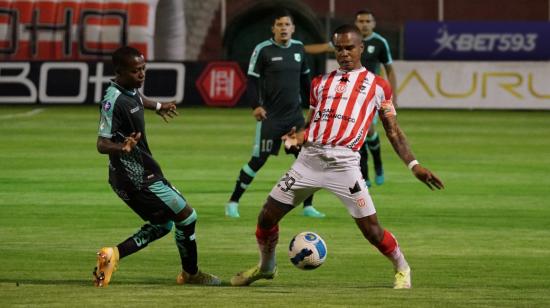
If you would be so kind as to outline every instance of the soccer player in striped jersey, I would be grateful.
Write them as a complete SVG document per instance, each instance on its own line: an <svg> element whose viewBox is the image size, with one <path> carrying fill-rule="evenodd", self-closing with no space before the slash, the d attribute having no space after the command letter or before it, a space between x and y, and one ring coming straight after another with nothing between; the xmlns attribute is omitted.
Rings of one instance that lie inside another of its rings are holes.
<svg viewBox="0 0 550 308"><path fill-rule="evenodd" d="M259 279L273 279L277 273L275 250L278 241L280 220L306 197L322 188L326 189L335 194L345 206L366 239L393 263L395 274L393 287L397 289L411 288L411 270L394 235L380 224L366 184L362 179L359 163L360 157L358 151L365 141L364 137L375 115L379 115L389 140L398 156L417 178L431 189L442 189L444 186L441 180L429 170L420 165L411 150L404 134L397 123L395 109L392 102L392 91L387 81L367 70L361 65L360 58L364 48L362 43L360 30L354 25L345 25L334 30L333 39L339 69L325 75L316 77L313 81L310 99L310 109L307 128L300 130L292 130L283 138L287 147L302 147L299 156L290 169L272 189L259 215L256 231L256 237L260 252L260 260L258 265L239 273L231 279L232 285L241 286L247 285Z"/></svg>
<svg viewBox="0 0 550 308"><path fill-rule="evenodd" d="M109 285L113 273L117 268L119 260L139 251L152 242L167 235L175 225L175 241L179 252L182 269L175 281L180 284L220 285L221 280L216 276L200 271L197 264L197 248L195 237L196 212L174 186L165 178L159 165L153 157L148 145L145 129L144 109L154 110L165 120L178 115L174 102L165 103L155 102L143 97L138 89L142 87L145 77L145 61L143 56L137 49L125 46L116 50L112 57L116 75L107 89L100 107L100 118L97 142L97 150L102 154L107 154L109 158L109 182L114 192L137 214L146 222L139 231L115 246L101 248L97 253L97 265L93 272L95 287L105 287Z"/></svg>
<svg viewBox="0 0 550 308"><path fill-rule="evenodd" d="M272 30L273 38L262 42L256 46L251 57L248 72L247 96L252 105L253 115L257 121L256 128L256 135L251 158L240 170L233 193L225 207L225 216L232 218L239 218L238 204L240 199L259 171L271 155L277 155L281 146L281 137L287 133L292 127L303 128L305 124L300 95L301 88L308 96L310 87L309 67L307 65L302 42L291 39L295 29L292 17L287 10L281 10L274 13ZM312 195L304 200L303 215L309 217L322 218L326 215L312 206ZM286 150L287 154L298 156L298 152Z"/></svg>
<svg viewBox="0 0 550 308"><path fill-rule="evenodd" d="M383 64L386 74L387 79L391 85L392 89L396 89L396 78L394 70L392 66L392 58L389 46L385 38L374 31L376 24L375 18L373 12L369 10L360 10L355 15L355 25L360 29L363 39L364 51L361 57L361 61L364 67L369 71L379 75L381 71L381 64ZM368 167L368 152L370 151L373 158L375 173L375 184L382 185L385 180L381 155L380 139L375 125L379 118L375 117L369 129L364 146L360 149L361 159L361 170L366 182L369 187L371 186ZM334 51L334 46L330 43L305 45L305 49L307 53L316 54L326 52ZM396 97L394 92L394 105L396 105Z"/></svg>

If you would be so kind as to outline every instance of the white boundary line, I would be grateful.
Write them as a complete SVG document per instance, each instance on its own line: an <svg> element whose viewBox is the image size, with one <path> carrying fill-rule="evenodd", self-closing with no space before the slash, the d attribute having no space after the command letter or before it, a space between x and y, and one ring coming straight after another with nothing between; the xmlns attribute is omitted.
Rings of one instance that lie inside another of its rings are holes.
<svg viewBox="0 0 550 308"><path fill-rule="evenodd" d="M38 108L27 112L22 113L12 114L0 115L0 120L10 119L19 118L31 117L38 114L43 112L46 109L42 108Z"/></svg>

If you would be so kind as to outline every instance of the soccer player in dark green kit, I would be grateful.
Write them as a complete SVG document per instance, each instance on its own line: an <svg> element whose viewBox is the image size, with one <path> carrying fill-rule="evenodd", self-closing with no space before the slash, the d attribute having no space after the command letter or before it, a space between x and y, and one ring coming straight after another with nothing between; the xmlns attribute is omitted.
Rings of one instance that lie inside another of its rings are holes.
<svg viewBox="0 0 550 308"><path fill-rule="evenodd" d="M130 47L121 47L114 52L112 58L115 71L115 78L108 87L100 107L100 119L97 143L97 149L100 153L109 155L109 182L114 192L137 214L144 220L148 222L136 233L116 246L101 248L97 253L97 264L93 273L95 287L105 287L109 285L113 273L117 268L119 260L144 248L150 243L168 234L175 224L175 238L183 269L176 279L177 284L220 285L219 277L199 271L197 264L197 248L195 240L195 225L197 217L196 211L190 206L182 195L165 179L159 164L155 161L149 148L145 132L144 109L155 110L165 121L177 115L175 102L165 103L155 102L145 98L138 90L145 80L145 61L143 56L137 49Z"/></svg>
<svg viewBox="0 0 550 308"><path fill-rule="evenodd" d="M392 88L397 91L396 78L392 65L392 58L388 43L384 37L374 31L376 24L373 12L368 10L361 10L355 13L355 24L361 31L363 38L364 51L361 56L361 63L368 70L380 76L381 64L383 65L386 72L386 77ZM360 151L361 157L360 163L363 176L364 176L367 186L371 187L368 171L368 151L370 150L373 158L375 173L375 184L382 185L385 179L383 169L380 146L380 141L376 126L371 125L367 134L365 145ZM335 51L330 41L329 43L305 45L306 53L315 54ZM397 105L396 93L394 93L394 104ZM376 124L378 119L377 115L373 123Z"/></svg>
<svg viewBox="0 0 550 308"><path fill-rule="evenodd" d="M241 197L254 178L256 174L265 163L270 155L278 155L281 144L281 137L290 131L294 127L299 130L304 127L305 121L301 105L300 90L303 89L308 97L310 89L309 69L305 61L304 45L299 41L291 39L295 29L292 17L287 10L280 10L274 14L272 30L273 38L262 42L256 46L250 60L248 71L247 95L253 109L253 115L257 121L255 142L251 159L242 167L234 190L225 208L225 215L232 218L239 218L238 203ZM311 197L304 201L304 216L321 218L326 215L313 208ZM298 152L285 150L289 154L297 156Z"/></svg>

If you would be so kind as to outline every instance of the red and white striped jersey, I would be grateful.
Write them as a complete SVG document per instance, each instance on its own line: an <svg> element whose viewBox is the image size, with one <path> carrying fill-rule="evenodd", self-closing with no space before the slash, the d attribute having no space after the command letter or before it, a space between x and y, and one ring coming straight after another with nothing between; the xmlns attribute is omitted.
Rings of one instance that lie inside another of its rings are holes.
<svg viewBox="0 0 550 308"><path fill-rule="evenodd" d="M304 135L307 142L329 145L343 146L358 152L364 142L368 129L372 122L376 112L384 105L389 105L395 114L392 102L392 91L387 81L363 68L347 72L336 70L328 74L317 76L312 82L312 88L310 98L310 109L313 109L313 113Z"/></svg>

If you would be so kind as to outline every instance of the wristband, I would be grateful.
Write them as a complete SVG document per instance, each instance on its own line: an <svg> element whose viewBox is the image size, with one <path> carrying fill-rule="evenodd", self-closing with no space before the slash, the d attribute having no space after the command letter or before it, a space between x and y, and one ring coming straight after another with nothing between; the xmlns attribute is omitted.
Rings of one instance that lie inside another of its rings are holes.
<svg viewBox="0 0 550 308"><path fill-rule="evenodd" d="M157 112L161 110L162 106L162 104L160 102L156 102L156 110Z"/></svg>
<svg viewBox="0 0 550 308"><path fill-rule="evenodd" d="M408 169L412 170L414 166L418 165L419 164L418 160L414 160L410 162L409 161L408 167L407 165Z"/></svg>

